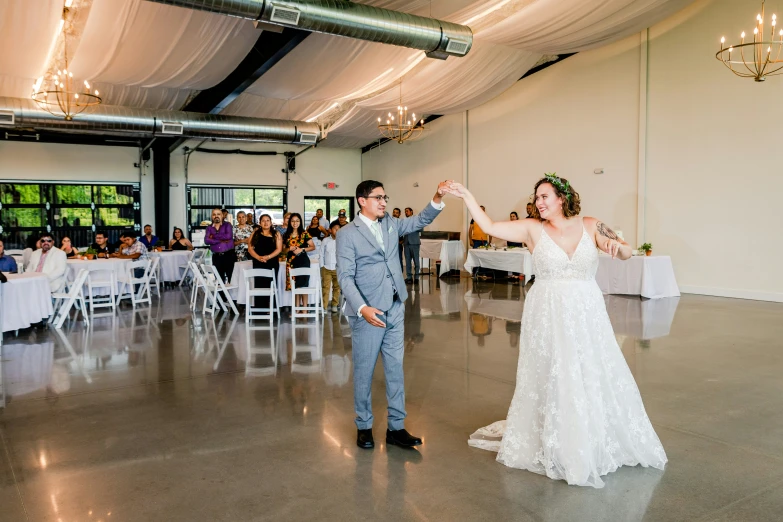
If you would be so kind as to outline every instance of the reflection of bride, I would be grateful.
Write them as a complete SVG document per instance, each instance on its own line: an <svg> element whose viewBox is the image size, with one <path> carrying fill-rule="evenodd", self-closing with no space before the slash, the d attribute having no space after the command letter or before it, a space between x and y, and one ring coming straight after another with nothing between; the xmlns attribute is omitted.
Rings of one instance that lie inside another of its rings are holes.
<svg viewBox="0 0 783 522"><path fill-rule="evenodd" d="M479 430L471 436L470 446L498 452L497 461L511 467L525 469L576 485L604 487L601 477L623 466L643 465L663 469L668 458L647 416L636 384L614 336L601 292L595 280L598 263L596 246L614 257L629 259L631 248L603 223L593 218L579 218L580 198L566 180L553 175L548 175L536 184L534 219L494 223L479 207L471 193L458 183L452 183L452 193L463 198L475 221L491 236L527 244L533 253L536 281L526 296L520 336L520 352L515 391L507 418Z"/></svg>

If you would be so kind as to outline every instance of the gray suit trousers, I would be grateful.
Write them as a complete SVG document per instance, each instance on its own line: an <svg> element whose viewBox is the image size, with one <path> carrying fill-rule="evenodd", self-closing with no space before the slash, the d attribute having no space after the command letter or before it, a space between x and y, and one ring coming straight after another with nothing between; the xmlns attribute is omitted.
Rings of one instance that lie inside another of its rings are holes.
<svg viewBox="0 0 783 522"><path fill-rule="evenodd" d="M421 271L420 262L420 244L405 244L405 249L406 271L408 279L414 279L419 278L417 274ZM416 269L413 269L414 265Z"/></svg>
<svg viewBox="0 0 783 522"><path fill-rule="evenodd" d="M388 409L388 429L393 430L403 429L406 415L403 366L404 344L404 303L396 299L389 310L378 317L387 325L384 329L370 325L360 316L349 316L353 342L354 388L354 397L356 417L355 421L358 429L370 429L373 425L371 390L374 371L379 354L382 358L385 375Z"/></svg>

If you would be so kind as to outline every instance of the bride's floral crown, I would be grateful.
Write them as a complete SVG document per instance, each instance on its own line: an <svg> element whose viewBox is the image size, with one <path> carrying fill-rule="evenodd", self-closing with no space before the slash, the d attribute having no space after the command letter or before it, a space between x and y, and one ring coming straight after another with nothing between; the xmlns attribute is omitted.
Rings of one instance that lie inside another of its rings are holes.
<svg viewBox="0 0 783 522"><path fill-rule="evenodd" d="M570 200L572 195L569 182L568 181L564 181L554 173L545 173L545 179L550 183L557 188L559 192L565 195L568 200Z"/></svg>

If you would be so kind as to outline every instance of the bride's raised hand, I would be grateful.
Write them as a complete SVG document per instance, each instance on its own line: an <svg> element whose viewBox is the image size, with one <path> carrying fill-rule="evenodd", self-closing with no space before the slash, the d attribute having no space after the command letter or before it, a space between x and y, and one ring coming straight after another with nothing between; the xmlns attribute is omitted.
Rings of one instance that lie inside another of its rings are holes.
<svg viewBox="0 0 783 522"><path fill-rule="evenodd" d="M455 196L463 199L469 195L471 195L467 188L460 183L453 181L449 183L449 192Z"/></svg>

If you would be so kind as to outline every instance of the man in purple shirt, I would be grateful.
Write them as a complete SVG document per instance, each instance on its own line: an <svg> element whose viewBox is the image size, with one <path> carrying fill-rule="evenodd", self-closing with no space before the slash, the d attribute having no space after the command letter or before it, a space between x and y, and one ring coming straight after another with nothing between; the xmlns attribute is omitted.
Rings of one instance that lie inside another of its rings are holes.
<svg viewBox="0 0 783 522"><path fill-rule="evenodd" d="M204 242L209 245L212 253L212 263L216 268L218 272L225 282L230 282L236 260L236 256L234 248L234 243L233 232L231 224L223 220L223 214L220 208L214 208L211 215L212 223L206 230Z"/></svg>

